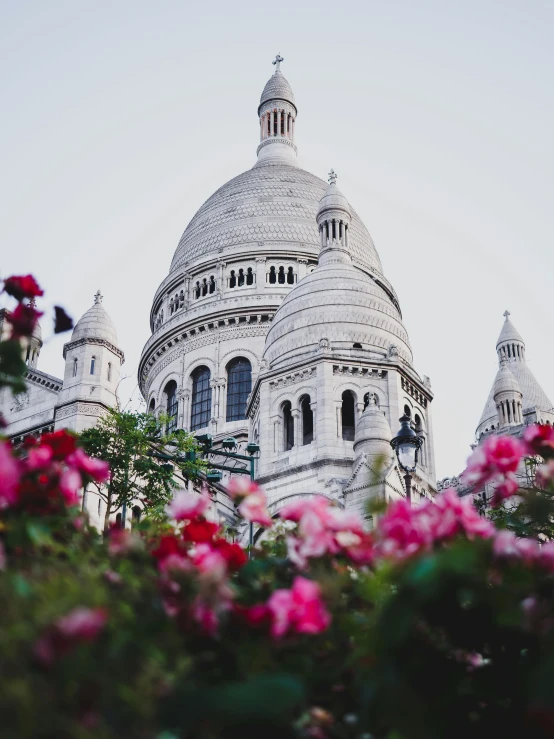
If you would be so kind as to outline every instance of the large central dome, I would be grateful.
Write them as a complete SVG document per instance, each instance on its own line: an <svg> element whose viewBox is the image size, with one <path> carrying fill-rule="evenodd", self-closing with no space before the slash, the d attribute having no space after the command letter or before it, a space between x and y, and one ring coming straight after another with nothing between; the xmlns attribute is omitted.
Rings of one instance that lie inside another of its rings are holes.
<svg viewBox="0 0 554 739"><path fill-rule="evenodd" d="M319 251L319 240L316 216L320 200L327 188L326 182L292 164L277 161L259 162L251 169L237 176L218 189L202 206L188 225L178 245L171 266L171 272L185 264L213 253L234 253L247 254L250 249L257 251L261 244L285 250L291 242L304 247L312 247L315 256ZM382 275L382 266L371 236L357 214L352 212L351 250L354 262Z"/></svg>

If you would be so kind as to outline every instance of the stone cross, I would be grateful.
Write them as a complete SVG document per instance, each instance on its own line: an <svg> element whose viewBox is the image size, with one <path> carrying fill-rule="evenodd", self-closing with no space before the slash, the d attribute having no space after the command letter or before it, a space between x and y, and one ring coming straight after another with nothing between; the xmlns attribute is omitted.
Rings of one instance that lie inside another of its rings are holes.
<svg viewBox="0 0 554 739"><path fill-rule="evenodd" d="M511 315L509 311L507 309L503 314L504 316L506 321L508 321L508 317Z"/></svg>
<svg viewBox="0 0 554 739"><path fill-rule="evenodd" d="M337 176L337 175L332 168L328 176L328 182L331 184L336 184Z"/></svg>
<svg viewBox="0 0 554 739"><path fill-rule="evenodd" d="M285 60L279 55L281 54L277 54L274 61L271 63L276 66L276 71L280 71L280 63Z"/></svg>
<svg viewBox="0 0 554 739"><path fill-rule="evenodd" d="M94 297L94 303L97 304L101 304L103 299L103 297L100 290L98 290Z"/></svg>

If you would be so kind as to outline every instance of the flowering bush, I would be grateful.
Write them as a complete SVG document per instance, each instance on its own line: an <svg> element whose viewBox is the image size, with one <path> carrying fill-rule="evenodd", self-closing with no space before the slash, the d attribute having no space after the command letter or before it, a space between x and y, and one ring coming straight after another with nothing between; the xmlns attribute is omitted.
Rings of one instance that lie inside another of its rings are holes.
<svg viewBox="0 0 554 739"><path fill-rule="evenodd" d="M498 490L528 458L538 464L536 490L516 490L508 483L495 514L513 529L499 528L451 489L413 509L403 499L382 512L371 532L359 517L319 495L294 499L280 510L277 524L270 518L263 489L245 479L234 481L228 490L245 518L268 532L253 552L227 540L222 527L209 519L210 493L177 492L160 521L144 521L131 531L113 527L102 535L90 528L77 503L86 482L107 483L110 473L106 464L85 454L76 436L60 430L17 448L0 439L0 653L2 734L10 737L103 738L194 738L431 739L502 736L538 739L554 736L554 544L545 533L552 521L554 436L548 427L531 427L521 442L494 436L470 457L466 478L478 486L492 481ZM41 288L22 279L5 290L25 301ZM513 511L537 499L542 507L522 512L516 527ZM541 525L540 536L519 536L532 526Z"/></svg>

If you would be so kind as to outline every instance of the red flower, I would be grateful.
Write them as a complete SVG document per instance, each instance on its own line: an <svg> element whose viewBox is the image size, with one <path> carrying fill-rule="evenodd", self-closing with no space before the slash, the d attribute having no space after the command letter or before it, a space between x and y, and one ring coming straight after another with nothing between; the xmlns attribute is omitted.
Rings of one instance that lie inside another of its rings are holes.
<svg viewBox="0 0 554 739"><path fill-rule="evenodd" d="M39 318L44 314L38 311L32 306L21 303L19 303L13 312L7 314L7 320L12 326L12 338L28 337L32 335Z"/></svg>
<svg viewBox="0 0 554 739"><path fill-rule="evenodd" d="M224 558L227 564L228 569L232 571L240 569L248 560L246 553L238 543L231 543L224 539L215 539L212 543L212 547L218 551Z"/></svg>
<svg viewBox="0 0 554 739"><path fill-rule="evenodd" d="M54 333L56 334L70 330L73 326L73 320L65 311L62 307L58 306L54 306L55 315L54 322Z"/></svg>
<svg viewBox="0 0 554 739"><path fill-rule="evenodd" d="M45 293L41 289L33 276L29 274L25 276L14 276L7 278L4 282L4 291L9 295L13 296L16 300L20 301L26 298L30 299L41 296Z"/></svg>
<svg viewBox="0 0 554 739"><path fill-rule="evenodd" d="M528 453L533 455L550 456L554 455L554 427L545 424L540 426L536 424L527 427L524 432L523 438L526 445Z"/></svg>
<svg viewBox="0 0 554 739"><path fill-rule="evenodd" d="M54 460L60 460L64 459L70 454L74 452L77 446L76 441L77 443L76 437L64 429L45 434L41 437L41 445L49 446L52 450Z"/></svg>
<svg viewBox="0 0 554 739"><path fill-rule="evenodd" d="M161 537L157 548L153 549L151 553L154 558L162 560L171 555L180 553L182 549L182 544L179 539L171 535L166 535Z"/></svg>
<svg viewBox="0 0 554 739"><path fill-rule="evenodd" d="M216 524L205 520L194 520L189 522L183 530L183 538L185 541L198 543L211 542L218 531L220 527Z"/></svg>

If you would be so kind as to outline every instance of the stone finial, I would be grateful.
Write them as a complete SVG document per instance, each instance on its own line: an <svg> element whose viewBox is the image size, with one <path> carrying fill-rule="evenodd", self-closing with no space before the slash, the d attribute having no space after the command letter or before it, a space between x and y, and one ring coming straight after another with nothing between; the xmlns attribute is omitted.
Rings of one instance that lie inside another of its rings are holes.
<svg viewBox="0 0 554 739"><path fill-rule="evenodd" d="M103 295L102 295L100 290L98 290L95 295L94 298L94 303L97 304L101 304L103 299Z"/></svg>
<svg viewBox="0 0 554 739"><path fill-rule="evenodd" d="M503 314L505 318L506 321L508 321L509 317L511 314L507 309Z"/></svg>
<svg viewBox="0 0 554 739"><path fill-rule="evenodd" d="M282 56L278 53L275 58L272 64L276 66L276 72L281 70L280 69L280 63L284 60Z"/></svg>
<svg viewBox="0 0 554 739"><path fill-rule="evenodd" d="M335 169L331 169L328 175L328 180L329 184L336 184L337 176L337 175L334 170Z"/></svg>

